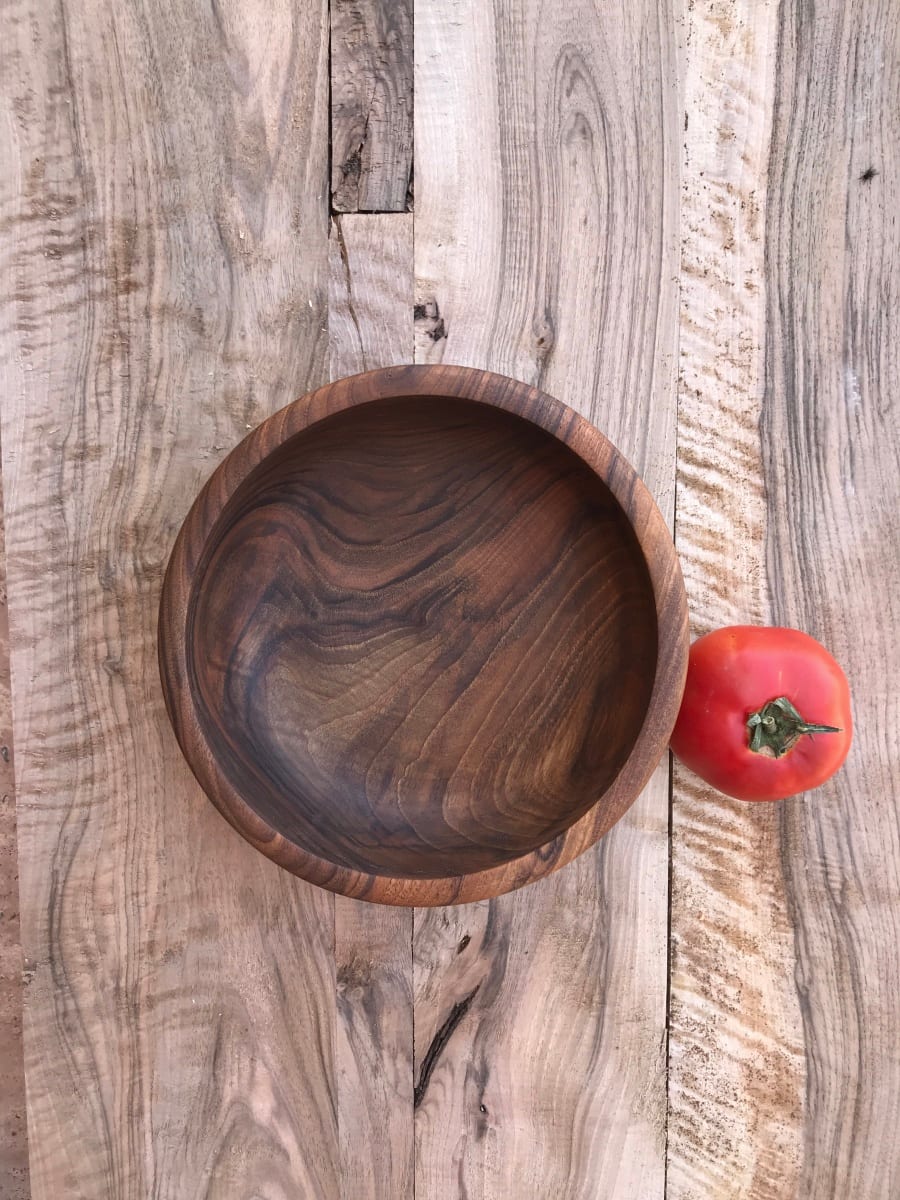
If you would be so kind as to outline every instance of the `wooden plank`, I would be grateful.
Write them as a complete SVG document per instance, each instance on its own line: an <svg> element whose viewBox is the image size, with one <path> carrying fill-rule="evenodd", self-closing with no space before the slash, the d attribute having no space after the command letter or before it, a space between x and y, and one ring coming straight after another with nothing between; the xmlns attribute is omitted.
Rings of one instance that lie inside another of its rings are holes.
<svg viewBox="0 0 900 1200"><path fill-rule="evenodd" d="M677 537L698 632L734 620L793 624L823 639L848 671L855 697L856 743L844 771L814 795L771 806L742 806L717 797L685 771L676 772L673 853L669 1194L681 1198L894 1197L900 1189L900 1148L883 1134L900 1109L900 1059L895 1032L900 973L900 765L896 696L898 605L897 556L884 551L900 541L896 479L898 280L900 241L890 206L900 160L893 124L900 43L893 6L875 3L820 6L812 23L794 7L736 2L695 4L688 43L682 333Z"/></svg>
<svg viewBox="0 0 900 1200"><path fill-rule="evenodd" d="M412 216L407 214L351 215L332 217L330 248L329 332L331 379L371 369L410 362L413 357L413 280L412 271L413 233Z"/></svg>
<svg viewBox="0 0 900 1200"><path fill-rule="evenodd" d="M402 212L411 207L413 156L413 33L412 0L331 0L331 89L332 207L335 212Z"/></svg>
<svg viewBox="0 0 900 1200"><path fill-rule="evenodd" d="M546 388L594 419L642 471L666 513L673 513L679 100L671 7L646 0L609 15L584 0L554 8L530 0L488 7L473 0L419 0L416 10L416 222L417 356L493 368ZM417 1109L417 1198L538 1196L653 1199L664 1189L668 769L665 763L632 811L595 850L541 884L494 902L415 914L414 958Z"/></svg>
<svg viewBox="0 0 900 1200"><path fill-rule="evenodd" d="M400 1200L413 1196L413 1064L411 910L378 907L340 897L336 900L336 946L338 1001L336 1056L338 1115L342 1157L341 1194L347 1200L380 1200L384 1197Z"/></svg>
<svg viewBox="0 0 900 1200"><path fill-rule="evenodd" d="M765 499L759 430L765 337L765 212L777 3L703 0L689 9L685 64L685 116L682 206L681 318L676 542L685 577L694 636L734 623L767 623L769 615L764 555ZM781 876L779 810L728 800L676 765L673 794L668 1194L673 1199L795 1196L802 1148L799 1118L806 1075L793 974L793 933Z"/></svg>
<svg viewBox="0 0 900 1200"><path fill-rule="evenodd" d="M883 1134L900 1112L900 1044L897 1037L900 954L900 712L896 683L900 670L900 516L897 437L900 421L900 231L896 217L900 162L897 116L900 34L897 5L874 0L848 5L832 0L818 7L814 23L789 5L779 10L772 145L766 227L767 338L762 437L767 506L766 559L773 621L803 627L830 647L847 672L854 690L856 742L846 769L807 801L785 806L781 819L781 862L795 939L794 971L807 1067L799 1193L805 1196L863 1196L883 1200L900 1195L900 1140Z"/></svg>
<svg viewBox="0 0 900 1200"><path fill-rule="evenodd" d="M335 948L338 1017L335 1055L342 1194L347 1200L402 1200L413 1195L412 910L373 906L338 896L335 900ZM330 247L329 330L331 378L336 378L368 369L408 362L412 359L413 231L411 214L334 216Z"/></svg>
<svg viewBox="0 0 900 1200"><path fill-rule="evenodd" d="M195 786L166 723L156 668L156 613L163 571L180 521L208 471L250 426L327 374L327 11L318 4L128 5L70 0L56 9L23 0L9 7L7 33L15 42L4 78L15 120L3 123L2 214L11 303L3 335L3 446L21 874L22 939L27 962L25 1045L32 1185L37 1200L135 1196L336 1195L339 1166L332 1059L335 1014L332 899L273 868L230 830Z"/></svg>
<svg viewBox="0 0 900 1200"><path fill-rule="evenodd" d="M28 1153L24 1067L22 1037L23 967L20 933L12 720L9 669L9 643L2 492L0 487L0 1079L4 1080L0 1093L0 1194L7 1200L28 1200L30 1193L28 1170Z"/></svg>

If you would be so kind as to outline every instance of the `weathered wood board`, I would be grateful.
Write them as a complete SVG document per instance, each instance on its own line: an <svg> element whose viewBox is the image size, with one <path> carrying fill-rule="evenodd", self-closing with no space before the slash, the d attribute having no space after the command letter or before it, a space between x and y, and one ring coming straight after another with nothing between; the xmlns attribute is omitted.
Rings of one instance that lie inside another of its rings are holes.
<svg viewBox="0 0 900 1200"><path fill-rule="evenodd" d="M416 7L416 301L418 358L489 367L543 387L596 421L641 471L666 514L672 516L674 486L680 119L674 14L669 6L643 2L603 13L589 3L548 6L529 0L493 6L462 0L437 5L421 0ZM666 957L668 854L668 766L664 763L637 805L596 850L545 882L489 904L415 913L415 956L417 1108L416 1196L426 1199L527 1196L653 1199L663 1195L665 1155Z"/></svg>
<svg viewBox="0 0 900 1200"><path fill-rule="evenodd" d="M900 1144L889 1134L900 1114L900 1052L896 1035L900 989L900 759L897 706L900 516L898 441L900 240L894 199L900 167L900 13L896 4L872 2L818 5L814 19L796 5L710 0L690 5L687 30L677 533L696 633L730 622L796 625L820 638L846 668L855 698L855 744L844 770L813 794L771 806L725 801L680 768L674 777L668 1191L676 1199L787 1200L856 1196L888 1200L900 1193Z"/></svg>
<svg viewBox="0 0 900 1200"><path fill-rule="evenodd" d="M45 1198L307 1196L324 1200L576 1197L594 1200L893 1200L900 1192L900 1051L900 754L897 747L900 321L900 234L894 214L900 161L900 17L895 0L828 0L815 14L771 0L643 0L631 5L458 0L344 0L196 7L65 0L54 10L20 0L9 5L3 77L8 117L0 126L2 259L8 280L0 364L13 716L21 896L17 905L14 857L2 854L0 1194L29 1195L23 1140L16 916L21 911L31 1195ZM325 378L412 359L491 367L547 389L592 418L631 458L674 523L696 634L735 621L792 623L825 640L848 671L855 694L856 744L844 772L813 796L767 807L724 801L685 771L663 765L640 801L596 850L542 884L490 903L412 913L335 899L278 871L242 843L207 804L179 756L164 715L155 668L155 617L162 572L181 518L206 475L247 428ZM11 780L3 786L3 846L14 839ZM414 90L416 213L411 206Z"/></svg>

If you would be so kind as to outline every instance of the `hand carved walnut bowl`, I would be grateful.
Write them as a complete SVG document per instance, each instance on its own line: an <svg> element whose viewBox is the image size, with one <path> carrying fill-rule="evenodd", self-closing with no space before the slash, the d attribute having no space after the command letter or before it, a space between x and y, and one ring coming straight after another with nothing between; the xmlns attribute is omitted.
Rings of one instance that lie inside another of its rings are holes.
<svg viewBox="0 0 900 1200"><path fill-rule="evenodd" d="M309 881L349 896L394 904L445 904L493 896L545 876L595 843L632 804L667 747L683 688L688 643L685 592L669 532L647 489L611 443L568 407L521 383L476 370L442 365L384 369L331 384L289 405L252 432L215 471L183 523L164 583L160 616L160 664L168 712L186 759L214 804L248 841L279 864Z"/></svg>

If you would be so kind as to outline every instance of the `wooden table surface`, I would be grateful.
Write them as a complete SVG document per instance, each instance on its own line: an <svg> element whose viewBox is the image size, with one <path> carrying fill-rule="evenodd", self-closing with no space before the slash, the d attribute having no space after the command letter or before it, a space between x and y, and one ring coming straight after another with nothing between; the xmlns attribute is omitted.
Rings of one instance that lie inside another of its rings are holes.
<svg viewBox="0 0 900 1200"><path fill-rule="evenodd" d="M628 0L366 0L134 0L9 0L2 77L2 451L12 683L1 734L0 1195L9 1200L251 1200L575 1200L895 1200L900 1194L900 486L900 3L896 0ZM794 624L823 639L846 669L855 693L856 742L844 771L814 795L768 806L731 803L664 761L637 805L595 850L543 883L490 903L413 913L336 899L283 873L244 844L206 802L176 750L157 683L155 619L162 575L178 526L209 470L263 417L326 377L409 360L477 364L543 387L594 420L639 468L676 533L696 634L730 622ZM18 819L19 904L13 834L12 742ZM27 1144L19 1014L23 995Z"/></svg>

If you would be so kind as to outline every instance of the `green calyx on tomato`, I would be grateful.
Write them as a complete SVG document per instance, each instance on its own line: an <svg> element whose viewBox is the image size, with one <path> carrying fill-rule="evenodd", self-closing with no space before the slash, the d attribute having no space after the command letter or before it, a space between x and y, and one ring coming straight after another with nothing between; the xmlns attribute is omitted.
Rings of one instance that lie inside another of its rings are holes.
<svg viewBox="0 0 900 1200"><path fill-rule="evenodd" d="M757 753L770 752L773 757L778 758L790 751L802 735L820 733L841 733L842 729L835 726L806 723L798 711L787 697L782 696L770 701L759 710L751 714L747 721L750 749Z"/></svg>
<svg viewBox="0 0 900 1200"><path fill-rule="evenodd" d="M678 759L709 784L729 796L754 802L781 799L818 787L842 766L853 738L849 688L843 671L827 650L807 634L793 629L734 625L700 637L690 648L686 685L670 746Z"/></svg>

